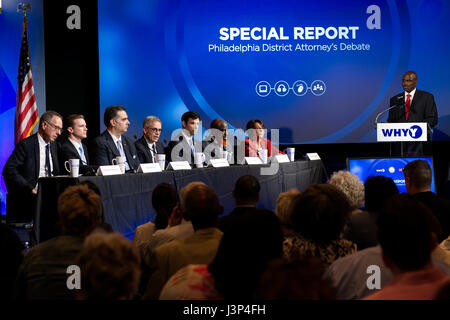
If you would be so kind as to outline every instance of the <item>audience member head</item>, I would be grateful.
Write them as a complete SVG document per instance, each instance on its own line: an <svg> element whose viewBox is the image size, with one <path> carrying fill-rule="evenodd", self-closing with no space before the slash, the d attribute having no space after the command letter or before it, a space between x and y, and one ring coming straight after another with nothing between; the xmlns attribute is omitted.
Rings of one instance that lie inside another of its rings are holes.
<svg viewBox="0 0 450 320"><path fill-rule="evenodd" d="M283 228L293 229L293 226L291 216L292 212L291 207L293 200L301 193L296 189L292 189L280 194L277 199L276 208L275 212Z"/></svg>
<svg viewBox="0 0 450 320"><path fill-rule="evenodd" d="M151 143L154 143L158 141L160 137L162 130L162 123L160 119L158 117L154 116L148 116L144 119L143 126L143 130L145 138Z"/></svg>
<svg viewBox="0 0 450 320"><path fill-rule="evenodd" d="M255 297L258 300L330 300L335 299L335 291L329 279L323 279L324 268L319 258L306 257L301 260L294 260L290 262L280 258L272 260L263 274L257 291Z"/></svg>
<svg viewBox="0 0 450 320"><path fill-rule="evenodd" d="M390 197L399 193L399 191L397 187L391 178L386 177L382 176L372 176L367 178L364 185L365 195L365 210L372 212L380 212L383 207L386 200Z"/></svg>
<svg viewBox="0 0 450 320"><path fill-rule="evenodd" d="M180 208L184 213L186 210L186 197L189 192L193 188L197 186L203 185L206 186L203 182L195 181L197 182L192 182L183 187L180 191Z"/></svg>
<svg viewBox="0 0 450 320"><path fill-rule="evenodd" d="M185 211L184 213L192 223L194 230L212 227L216 227L218 216L223 213L223 207L220 205L218 197L215 191L211 188L203 184L192 187L187 193L185 199Z"/></svg>
<svg viewBox="0 0 450 320"><path fill-rule="evenodd" d="M55 141L57 137L61 134L63 129L63 125L62 116L58 113L54 111L49 110L42 115L40 119L38 132L45 142L47 143Z"/></svg>
<svg viewBox="0 0 450 320"><path fill-rule="evenodd" d="M259 139L264 137L264 129L265 129L263 121L258 119L254 119L247 122L246 129L248 133L249 137L249 138L254 139L256 138ZM248 131L250 130L248 129L254 129L252 130Z"/></svg>
<svg viewBox="0 0 450 320"><path fill-rule="evenodd" d="M304 237L315 242L321 243L325 243L338 239L351 210L349 203L345 194L334 185L326 184L313 184L303 191L294 199L291 207L292 213L292 221L295 231L300 233Z"/></svg>
<svg viewBox="0 0 450 320"><path fill-rule="evenodd" d="M94 182L87 180L80 182L79 185L85 185L91 190L97 194L101 199L101 192L97 185ZM105 232L113 232L112 226L109 223L105 222L104 216L103 213L104 212L103 207L103 202L102 205L102 218L101 216L102 224L96 228L102 228Z"/></svg>
<svg viewBox="0 0 450 320"><path fill-rule="evenodd" d="M185 131L186 134L187 132L190 136L194 136L197 133L198 129L201 119L199 114L194 111L188 111L183 114L181 119L182 123L182 127Z"/></svg>
<svg viewBox="0 0 450 320"><path fill-rule="evenodd" d="M104 123L108 130L113 134L119 137L126 132L130 123L126 111L124 107L119 105L114 105L106 108L104 114Z"/></svg>
<svg viewBox="0 0 450 320"><path fill-rule="evenodd" d="M58 202L58 211L62 230L65 234L86 236L94 229L102 223L102 204L100 196L90 189L85 185L76 185L68 187L59 197Z"/></svg>
<svg viewBox="0 0 450 320"><path fill-rule="evenodd" d="M340 171L334 172L329 181L329 183L335 186L340 190L346 195L352 210L358 209L363 206L364 202L364 185L362 181L355 175L348 171L342 170Z"/></svg>
<svg viewBox="0 0 450 320"><path fill-rule="evenodd" d="M152 193L152 205L157 214L154 222L156 229L163 229L167 227L168 223L169 217L172 211L177 204L177 193L175 187L170 184L164 183L159 183L155 188Z"/></svg>
<svg viewBox="0 0 450 320"><path fill-rule="evenodd" d="M215 279L215 289L226 299L248 299L252 297L260 279L261 274L266 268L268 262L272 259L281 257L282 253L282 247L283 235L277 218L273 212L263 209L255 209L257 210L248 211L238 217L232 226L229 231L225 232L220 243L216 257L209 266L209 270Z"/></svg>
<svg viewBox="0 0 450 320"><path fill-rule="evenodd" d="M0 298L1 301L7 301L12 299L13 295L14 282L23 259L24 255L24 246L15 231L6 225L0 222Z"/></svg>
<svg viewBox="0 0 450 320"><path fill-rule="evenodd" d="M78 265L81 270L81 282L82 294L81 298L92 300L127 300L132 299L137 292L141 273L140 265L141 261L137 247L133 246L131 242L118 233L112 233L94 232L86 238L81 252L78 258Z"/></svg>
<svg viewBox="0 0 450 320"><path fill-rule="evenodd" d="M64 121L65 123L65 127L68 133L68 138L80 143L82 139L88 138L87 137L87 131L88 129L83 115L79 114L72 114L68 116L67 116Z"/></svg>
<svg viewBox="0 0 450 320"><path fill-rule="evenodd" d="M439 232L439 225L433 215L426 206L421 203L408 194L399 194L388 199L378 217L378 239L383 251L383 258L387 266L395 273L416 270L423 268L430 262L430 256L437 244L436 234L433 232Z"/></svg>
<svg viewBox="0 0 450 320"><path fill-rule="evenodd" d="M408 193L413 194L423 192L427 192L431 191L432 173L431 169L428 163L424 160L416 160L409 163L404 167L403 171L405 179L405 185Z"/></svg>
<svg viewBox="0 0 450 320"><path fill-rule="evenodd" d="M254 176L250 175L244 175L239 178L236 183L232 193L237 205L256 205L260 198L260 185L258 181Z"/></svg>

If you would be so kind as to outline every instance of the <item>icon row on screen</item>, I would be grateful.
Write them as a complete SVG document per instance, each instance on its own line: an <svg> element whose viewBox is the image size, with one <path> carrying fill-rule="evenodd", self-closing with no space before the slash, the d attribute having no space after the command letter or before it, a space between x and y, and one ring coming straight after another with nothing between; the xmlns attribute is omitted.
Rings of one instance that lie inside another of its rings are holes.
<svg viewBox="0 0 450 320"><path fill-rule="evenodd" d="M302 96L306 95L309 91L316 96L320 96L324 94L326 90L326 86L323 80L314 80L309 87L306 82L302 80L297 80L290 86L288 82L283 80L276 82L273 87L268 81L262 81L258 82L255 89L257 94L262 97L266 97L273 93L281 97L286 96L291 92L297 96Z"/></svg>

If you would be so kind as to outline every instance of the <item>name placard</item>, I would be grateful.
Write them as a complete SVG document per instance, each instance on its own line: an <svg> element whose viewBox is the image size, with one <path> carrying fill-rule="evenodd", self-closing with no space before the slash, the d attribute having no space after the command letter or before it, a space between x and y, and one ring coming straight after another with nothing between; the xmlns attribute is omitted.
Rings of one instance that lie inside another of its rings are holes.
<svg viewBox="0 0 450 320"><path fill-rule="evenodd" d="M245 157L245 162L249 165L263 164L260 158L258 157Z"/></svg>
<svg viewBox="0 0 450 320"><path fill-rule="evenodd" d="M309 160L321 160L320 156L316 153L307 153L306 155Z"/></svg>
<svg viewBox="0 0 450 320"><path fill-rule="evenodd" d="M119 165L108 165L104 166L100 166L97 171L96 175L99 176L104 176L115 175L124 174L121 169Z"/></svg>
<svg viewBox="0 0 450 320"><path fill-rule="evenodd" d="M222 167L228 167L229 165L227 159L211 159L210 161L211 165L215 168Z"/></svg>
<svg viewBox="0 0 450 320"><path fill-rule="evenodd" d="M162 172L161 167L159 163L142 163L139 165L138 172L141 173L147 173Z"/></svg>
<svg viewBox="0 0 450 320"><path fill-rule="evenodd" d="M191 167L188 161L174 161L169 163L168 169L179 170L191 170Z"/></svg>
<svg viewBox="0 0 450 320"><path fill-rule="evenodd" d="M290 162L290 160L286 154L283 154L279 155L275 155L275 157L273 158L276 162L281 163L285 163Z"/></svg>

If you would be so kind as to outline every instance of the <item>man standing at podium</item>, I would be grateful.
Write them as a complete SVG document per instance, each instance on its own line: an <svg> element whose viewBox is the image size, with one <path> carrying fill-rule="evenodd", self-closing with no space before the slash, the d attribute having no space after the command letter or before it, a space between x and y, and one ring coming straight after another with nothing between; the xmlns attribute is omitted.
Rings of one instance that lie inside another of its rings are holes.
<svg viewBox="0 0 450 320"><path fill-rule="evenodd" d="M402 78L402 85L404 92L394 96L390 100L390 105L393 106L397 105L399 107L389 110L388 123L405 122L427 122L429 127L428 137L428 141L430 141L431 135L430 129L434 127L438 122L438 118L436 104L433 95L428 92L420 90L416 88L418 76L414 71L407 71ZM413 142L404 144L406 155L421 155L423 152L423 144L419 142Z"/></svg>

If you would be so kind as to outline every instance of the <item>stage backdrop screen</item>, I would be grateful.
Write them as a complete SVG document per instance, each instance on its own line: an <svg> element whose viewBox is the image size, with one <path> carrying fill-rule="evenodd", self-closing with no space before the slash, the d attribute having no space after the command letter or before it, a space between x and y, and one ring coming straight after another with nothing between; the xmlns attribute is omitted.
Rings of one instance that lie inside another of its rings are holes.
<svg viewBox="0 0 450 320"><path fill-rule="evenodd" d="M205 130L212 119L223 118L230 124L230 128L244 128L249 119L262 119L268 129L280 129L280 143L299 144L376 142L376 136L373 124L376 114L389 107L389 98L402 91L401 78L406 71L413 70L418 74L418 88L434 94L439 114L439 122L432 135L435 141L449 140L450 80L447 74L450 69L448 33L450 29L450 2L443 0L345 0L337 1L319 0L311 1L289 0L229 0L225 1L183 0L150 1L146 0L99 0L99 47L101 116L108 105L123 104L127 109L131 124L128 135L138 137L142 132L142 121L146 115L156 115L162 119L165 140L170 139L171 131L181 126L180 116L189 109L200 112Z"/></svg>
<svg viewBox="0 0 450 320"><path fill-rule="evenodd" d="M432 178L431 191L436 193L434 175L433 160L430 156L429 158L360 158L351 158L347 159L347 167L349 171L357 176L361 181L365 182L368 177L381 175L392 179L397 186L400 193L407 193L403 171L403 168L410 162L417 160L426 160L432 171Z"/></svg>

